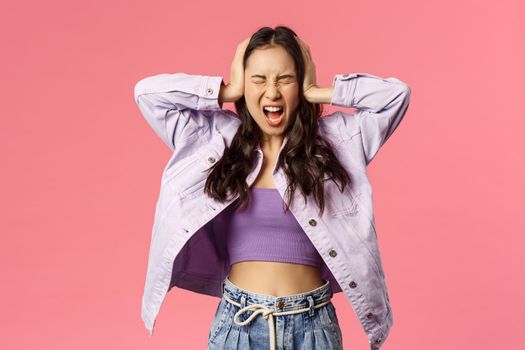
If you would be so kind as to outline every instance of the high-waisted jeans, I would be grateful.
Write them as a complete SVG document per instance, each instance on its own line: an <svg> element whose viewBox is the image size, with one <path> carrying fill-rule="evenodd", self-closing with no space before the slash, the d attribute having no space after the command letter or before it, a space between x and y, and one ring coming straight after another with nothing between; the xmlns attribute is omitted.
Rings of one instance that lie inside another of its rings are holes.
<svg viewBox="0 0 525 350"><path fill-rule="evenodd" d="M208 350L248 350L342 350L342 335L336 314L335 308L331 301L333 293L329 281L325 281L324 285L313 290L303 293L279 297L249 292L235 285L226 277L222 284L223 297L219 303L212 323L208 338Z"/></svg>

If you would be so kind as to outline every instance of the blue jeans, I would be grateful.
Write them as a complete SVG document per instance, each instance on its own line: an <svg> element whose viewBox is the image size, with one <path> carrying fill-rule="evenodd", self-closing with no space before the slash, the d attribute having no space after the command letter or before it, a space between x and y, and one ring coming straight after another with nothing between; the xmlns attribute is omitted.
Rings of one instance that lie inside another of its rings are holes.
<svg viewBox="0 0 525 350"><path fill-rule="evenodd" d="M335 308L331 301L333 294L329 280L324 285L313 290L303 293L279 297L249 292L235 285L226 277L222 284L223 297L219 303L214 317L208 337L208 350L231 350L235 349L268 350L342 350L342 334L339 326Z"/></svg>

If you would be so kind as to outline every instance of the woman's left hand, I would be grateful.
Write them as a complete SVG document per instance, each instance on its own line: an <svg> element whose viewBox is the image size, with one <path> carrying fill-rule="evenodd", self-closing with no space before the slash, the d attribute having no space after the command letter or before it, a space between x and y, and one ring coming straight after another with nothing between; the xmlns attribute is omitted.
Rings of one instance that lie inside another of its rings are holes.
<svg viewBox="0 0 525 350"><path fill-rule="evenodd" d="M305 65L305 74L303 84L303 89L305 97L309 102L309 96L310 92L314 90L318 87L316 81L316 70L315 65L312 59L309 46L302 40L298 37L296 37L297 41L298 41L301 48L303 54L303 58Z"/></svg>

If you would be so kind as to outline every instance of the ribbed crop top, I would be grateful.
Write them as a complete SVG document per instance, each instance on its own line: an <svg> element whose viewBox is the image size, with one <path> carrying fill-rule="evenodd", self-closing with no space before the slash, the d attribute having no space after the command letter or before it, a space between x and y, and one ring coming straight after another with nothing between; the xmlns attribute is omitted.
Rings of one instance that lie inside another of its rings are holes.
<svg viewBox="0 0 525 350"><path fill-rule="evenodd" d="M248 206L245 210L238 209L234 211L231 206L226 209L229 221L229 229L226 234L227 240L227 248L231 264L242 261L256 260L263 261L275 261L310 265L320 268L323 260L291 212L284 212L284 201L277 189L269 188L257 188L251 187L252 196Z"/></svg>

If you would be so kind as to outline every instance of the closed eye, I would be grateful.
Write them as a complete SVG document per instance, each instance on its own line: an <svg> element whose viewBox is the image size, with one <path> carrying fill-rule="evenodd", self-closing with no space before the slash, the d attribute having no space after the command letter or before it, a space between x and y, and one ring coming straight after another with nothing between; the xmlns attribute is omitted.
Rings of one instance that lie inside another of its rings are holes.
<svg viewBox="0 0 525 350"><path fill-rule="evenodd" d="M292 79L287 79L284 81L279 81L279 83L290 84L290 83L294 83L295 81ZM265 83L265 80L254 80L256 81L251 81L256 84L261 84Z"/></svg>

